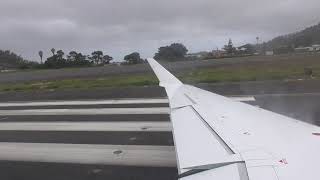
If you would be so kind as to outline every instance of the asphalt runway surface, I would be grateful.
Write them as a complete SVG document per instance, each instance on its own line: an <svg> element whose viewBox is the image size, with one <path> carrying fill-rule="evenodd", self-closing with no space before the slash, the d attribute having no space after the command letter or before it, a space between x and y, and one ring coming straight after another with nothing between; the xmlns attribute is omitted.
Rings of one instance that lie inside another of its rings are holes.
<svg viewBox="0 0 320 180"><path fill-rule="evenodd" d="M95 99L71 99L63 101L53 101L49 98L35 101L29 101L22 98L18 101L0 101L0 179L85 179L176 179L177 175L176 165L172 134L172 129L169 118L168 100L162 96L154 98L144 98L137 96L130 99L119 97L115 98Z"/></svg>
<svg viewBox="0 0 320 180"><path fill-rule="evenodd" d="M177 173L174 146L169 119L168 104L164 90L158 87L146 87L142 88L135 88L92 90L41 92L42 93L28 92L11 94L7 93L0 94L0 180L41 179L55 180L74 179L86 180L107 179L135 180L154 179L164 180L177 179ZM202 84L197 86L234 98L241 101L308 122L320 125L320 94L316 87L311 84L301 89L299 84L281 83L270 82L262 84L244 84L214 85ZM108 111L109 113L98 114L102 111ZM152 107L153 112L146 112Z"/></svg>

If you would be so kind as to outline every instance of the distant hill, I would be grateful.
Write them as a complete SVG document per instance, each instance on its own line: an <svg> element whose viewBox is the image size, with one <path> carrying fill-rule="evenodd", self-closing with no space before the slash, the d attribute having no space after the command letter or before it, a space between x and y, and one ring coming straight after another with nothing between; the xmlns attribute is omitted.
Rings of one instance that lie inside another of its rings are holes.
<svg viewBox="0 0 320 180"><path fill-rule="evenodd" d="M0 50L0 70L5 69L14 69L21 68L19 69L27 68L31 66L36 64L36 63L28 61L24 59L20 56L16 54L15 53L8 50Z"/></svg>
<svg viewBox="0 0 320 180"><path fill-rule="evenodd" d="M320 44L320 22L318 25L312 26L305 29L299 32L293 33L290 34L277 37L266 43L264 43L264 46L269 49L273 49L283 47L289 47L294 48L302 46L303 47L310 46L314 44Z"/></svg>

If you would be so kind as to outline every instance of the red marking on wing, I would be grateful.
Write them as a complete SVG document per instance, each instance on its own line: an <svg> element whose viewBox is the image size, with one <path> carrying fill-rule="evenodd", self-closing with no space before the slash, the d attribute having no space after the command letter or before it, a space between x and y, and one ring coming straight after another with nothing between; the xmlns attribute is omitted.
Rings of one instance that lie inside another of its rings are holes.
<svg viewBox="0 0 320 180"><path fill-rule="evenodd" d="M284 164L288 164L287 160L285 159L283 159L279 161L280 163Z"/></svg>

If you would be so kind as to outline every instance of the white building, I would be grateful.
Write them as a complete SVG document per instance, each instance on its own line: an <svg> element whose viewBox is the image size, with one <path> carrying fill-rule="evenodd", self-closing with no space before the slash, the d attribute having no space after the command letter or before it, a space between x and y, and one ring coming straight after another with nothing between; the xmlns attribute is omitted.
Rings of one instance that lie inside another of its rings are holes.
<svg viewBox="0 0 320 180"><path fill-rule="evenodd" d="M203 51L202 52L192 53L186 55L185 57L188 57L191 58L189 57L194 58L203 58L208 56L209 54L209 52Z"/></svg>
<svg viewBox="0 0 320 180"><path fill-rule="evenodd" d="M314 51L320 51L320 45L315 44L317 45L312 45L313 52Z"/></svg>
<svg viewBox="0 0 320 180"><path fill-rule="evenodd" d="M272 51L266 51L265 54L267 56L273 56L274 54L274 52Z"/></svg>

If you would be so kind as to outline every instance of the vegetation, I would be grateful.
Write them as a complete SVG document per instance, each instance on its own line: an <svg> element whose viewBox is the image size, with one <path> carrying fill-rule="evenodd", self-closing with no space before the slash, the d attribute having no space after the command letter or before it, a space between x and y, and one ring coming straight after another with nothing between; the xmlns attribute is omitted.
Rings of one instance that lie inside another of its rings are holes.
<svg viewBox="0 0 320 180"><path fill-rule="evenodd" d="M171 61L184 60L186 53L187 55L188 49L182 44L178 43L174 43L169 46L160 47L158 51L155 55L154 58L158 60Z"/></svg>
<svg viewBox="0 0 320 180"><path fill-rule="evenodd" d="M289 50L293 48L310 46L314 44L320 44L320 24L314 26L312 26L303 30L302 31L290 34L277 37L270 41L261 45L268 49L271 49L288 48Z"/></svg>
<svg viewBox="0 0 320 180"><path fill-rule="evenodd" d="M57 51L57 53L50 57L46 60L44 65L42 66L45 68L61 68L68 67L85 66L89 66L93 63L88 60L87 61L86 56L83 55L74 51L71 51L68 56L67 54L67 59L64 58L64 52L61 50Z"/></svg>
<svg viewBox="0 0 320 180"><path fill-rule="evenodd" d="M0 70L5 69L11 68L14 69L20 68L21 69L26 69L37 65L37 63L29 61L24 59L20 56L16 54L15 53L8 50L2 51L4 50L0 50Z"/></svg>
<svg viewBox="0 0 320 180"><path fill-rule="evenodd" d="M56 81L45 81L29 83L7 84L0 84L0 91L24 91L41 90L64 89L73 89L77 88L86 89L92 88L111 87L117 87L136 86L155 85L159 82L153 75L150 74L146 75L138 75L122 76L102 78L92 79L71 79Z"/></svg>
<svg viewBox="0 0 320 180"><path fill-rule="evenodd" d="M263 68L250 67L245 68L226 68L208 69L204 69L197 71L195 71L184 79L186 82L193 83L206 83L229 82L251 81L270 80L278 80L291 79L306 78L310 78L310 76L305 74L305 69L302 67L290 67L286 68L278 67L280 68L274 67L269 67L267 66ZM314 78L319 77L320 70L320 66L314 69L318 73Z"/></svg>
<svg viewBox="0 0 320 180"><path fill-rule="evenodd" d="M87 56L82 54L75 51L71 51L65 58L65 54L62 50L58 50L57 53L54 48L51 49L52 55L52 56L48 58L45 62L41 67L46 68L62 68L69 67L94 66L92 65L98 66L106 64L110 64L110 63L113 59L112 57L108 55L104 55L102 51L95 51L91 53L91 56Z"/></svg>
<svg viewBox="0 0 320 180"><path fill-rule="evenodd" d="M144 62L143 58L142 60L139 53L137 52L133 52L135 53L132 53L128 55L125 56L124 59L126 62L125 64L135 64L144 63Z"/></svg>
<svg viewBox="0 0 320 180"><path fill-rule="evenodd" d="M112 57L108 55L104 55L102 51L94 51L93 53L92 51L91 57L88 58L93 61L91 62L95 64L97 65L110 64L110 63L113 59Z"/></svg>
<svg viewBox="0 0 320 180"><path fill-rule="evenodd" d="M245 62L236 64L205 68L189 71L179 72L177 75L184 83L210 83L229 82L252 81L266 80L307 79L320 79L320 64L316 59L301 61L301 59L293 60L295 61L289 60L270 61L260 62ZM84 88L84 89L112 87L140 86L157 85L159 80L152 74L127 74L129 75L124 75L91 79L69 79L57 81L44 81L28 83L8 84L0 84L0 91L24 91L62 89Z"/></svg>

